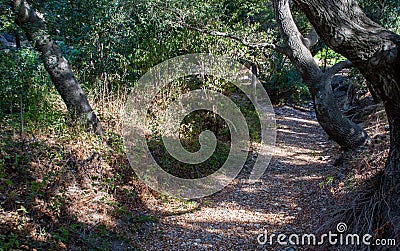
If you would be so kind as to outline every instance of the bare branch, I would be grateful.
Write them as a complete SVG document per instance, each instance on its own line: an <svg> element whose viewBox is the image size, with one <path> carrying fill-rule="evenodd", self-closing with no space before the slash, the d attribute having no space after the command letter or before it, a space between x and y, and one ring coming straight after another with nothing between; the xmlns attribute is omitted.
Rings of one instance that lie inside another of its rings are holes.
<svg viewBox="0 0 400 251"><path fill-rule="evenodd" d="M329 76L332 76L338 72L343 69L348 68L352 66L352 63L348 60L344 60L346 61L341 61L337 63L328 69L326 70L325 74Z"/></svg>

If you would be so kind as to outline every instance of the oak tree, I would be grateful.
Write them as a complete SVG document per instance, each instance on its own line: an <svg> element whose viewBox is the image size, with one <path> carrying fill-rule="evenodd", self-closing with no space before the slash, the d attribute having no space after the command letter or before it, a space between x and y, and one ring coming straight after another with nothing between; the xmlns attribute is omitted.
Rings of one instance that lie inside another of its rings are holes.
<svg viewBox="0 0 400 251"><path fill-rule="evenodd" d="M393 223L396 231L400 231L400 51L400 36L373 21L364 13L355 0L295 0L295 2L307 16L319 35L329 47L348 58L357 69L361 72L382 101L385 108L390 129L390 149L384 170L383 176L378 193L381 199L382 211L384 219L383 223ZM284 3L289 0L279 0Z"/></svg>

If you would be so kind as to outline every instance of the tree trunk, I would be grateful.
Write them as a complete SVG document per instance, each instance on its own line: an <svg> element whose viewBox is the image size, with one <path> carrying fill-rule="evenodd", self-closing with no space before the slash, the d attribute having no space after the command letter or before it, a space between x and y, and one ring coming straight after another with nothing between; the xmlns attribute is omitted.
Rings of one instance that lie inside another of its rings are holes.
<svg viewBox="0 0 400 251"><path fill-rule="evenodd" d="M382 185L382 191L388 196L385 198L386 208L386 220L395 224L395 229L399 232L400 226L400 108L400 36L382 27L368 18L362 11L355 0L294 0L306 15L326 44L334 50L348 58L360 71L373 87L377 94L383 102L387 116L390 128L390 150L384 171L384 179Z"/></svg>
<svg viewBox="0 0 400 251"><path fill-rule="evenodd" d="M354 149L367 143L369 139L368 134L363 129L363 128L346 118L340 110L334 97L331 85L332 77L325 74L324 73L319 81L313 82L315 86L311 88L315 94L313 94L314 103L316 114L318 121L329 136L341 146L346 149Z"/></svg>
<svg viewBox="0 0 400 251"><path fill-rule="evenodd" d="M309 48L317 42L318 37L313 30L308 37L304 38L298 29L292 17L288 0L275 0L274 5L277 21L286 44L286 48L285 53L289 58L298 71L311 92L313 98L316 114L318 121L328 135L343 148L349 149L353 149L365 144L369 138L367 134L362 128L345 117L338 107L332 91L331 82L333 75L342 69L351 65L350 62L341 62L324 72L319 68L313 57Z"/></svg>
<svg viewBox="0 0 400 251"><path fill-rule="evenodd" d="M37 14L28 4L25 0L16 0L11 1L11 5L16 14L16 18L15 22L24 30L29 40L33 43L35 47L41 54L41 59L44 64L45 68L49 74L52 81L66 105L68 110L77 118L81 119L97 134L102 134L102 130L100 122L91 107L82 89L69 66L67 61L62 55L60 48L55 42L47 33L46 27L42 19Z"/></svg>

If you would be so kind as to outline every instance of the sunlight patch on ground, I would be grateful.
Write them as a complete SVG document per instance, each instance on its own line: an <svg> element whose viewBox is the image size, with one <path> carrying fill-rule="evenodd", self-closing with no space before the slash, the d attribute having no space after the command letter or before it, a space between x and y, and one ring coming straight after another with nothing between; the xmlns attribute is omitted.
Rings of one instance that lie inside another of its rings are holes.
<svg viewBox="0 0 400 251"><path fill-rule="evenodd" d="M281 117L285 119L285 120L289 120L298 122L311 124L316 125L318 125L318 122L313 120L308 120L299 118L284 116Z"/></svg>
<svg viewBox="0 0 400 251"><path fill-rule="evenodd" d="M291 130L283 129L278 128L277 131L283 133L293 134L306 136L309 134L305 133L301 133L295 132Z"/></svg>
<svg viewBox="0 0 400 251"><path fill-rule="evenodd" d="M249 233L255 233L266 226L289 224L293 221L295 217L289 215L285 212L263 213L251 210L230 206L229 208L223 207L206 207L191 215L173 217L167 217L166 221L184 228L189 228L193 230L204 230L210 233L226 234L229 229L240 229ZM186 220L178 220L178 218L183 218ZM206 219L203 217L207 215ZM202 215L202 217L198 216Z"/></svg>
<svg viewBox="0 0 400 251"><path fill-rule="evenodd" d="M318 158L323 152L324 151L305 148L303 148L295 146L281 146L278 144L275 146L274 157L279 159L283 162L287 159L286 163L293 163L293 159L301 161L305 163L314 162L319 162Z"/></svg>

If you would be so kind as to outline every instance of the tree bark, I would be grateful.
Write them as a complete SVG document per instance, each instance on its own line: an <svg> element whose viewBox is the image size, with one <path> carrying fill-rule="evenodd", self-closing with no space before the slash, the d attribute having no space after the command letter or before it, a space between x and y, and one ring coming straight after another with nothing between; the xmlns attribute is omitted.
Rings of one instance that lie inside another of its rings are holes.
<svg viewBox="0 0 400 251"><path fill-rule="evenodd" d="M67 61L62 55L60 48L47 32L47 30L44 22L25 0L14 0L9 3L16 14L16 24L20 26L25 33L27 37L34 45L36 50L41 53L41 59L44 64L46 70L49 74L52 81L66 105L68 110L72 113L75 118L81 119L97 134L102 134L102 128L99 120L93 111L81 87L75 77Z"/></svg>
<svg viewBox="0 0 400 251"><path fill-rule="evenodd" d="M400 57L399 53L400 45L400 35L394 33L382 27L368 18L362 11L355 0L294 0L306 15L326 44L334 50L348 58L361 72L379 96L384 105L390 128L390 152L385 166L383 183L381 188L387 197L385 198L386 212L385 216L387 221L395 224L395 231L400 232Z"/></svg>
<svg viewBox="0 0 400 251"><path fill-rule="evenodd" d="M303 80L308 87L312 95L316 114L318 121L328 135L343 148L349 149L353 149L365 144L369 138L367 134L362 128L345 117L338 107L332 91L331 82L333 75L342 69L351 65L351 63L347 61L339 63L324 72L319 68L312 55L310 49L319 39L314 30L305 38L300 33L292 17L288 0L274 0L274 7L278 24L286 45L285 53L297 69Z"/></svg>

